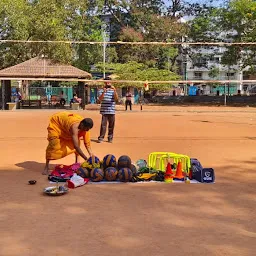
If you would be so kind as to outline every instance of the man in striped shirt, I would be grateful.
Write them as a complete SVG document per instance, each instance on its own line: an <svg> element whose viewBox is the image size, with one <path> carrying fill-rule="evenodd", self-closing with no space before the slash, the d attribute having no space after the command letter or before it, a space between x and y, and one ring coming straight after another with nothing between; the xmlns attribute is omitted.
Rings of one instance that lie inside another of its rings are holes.
<svg viewBox="0 0 256 256"><path fill-rule="evenodd" d="M100 132L100 136L98 137L98 141L100 144L103 140L105 136L107 128L107 122L108 124L108 142L112 144L114 130L115 122L115 104L118 100L118 96L115 87L111 85L111 81L110 83L111 78L109 77L108 77L103 80L106 80L105 85L103 89L99 91L99 99L101 103L100 112L102 116Z"/></svg>

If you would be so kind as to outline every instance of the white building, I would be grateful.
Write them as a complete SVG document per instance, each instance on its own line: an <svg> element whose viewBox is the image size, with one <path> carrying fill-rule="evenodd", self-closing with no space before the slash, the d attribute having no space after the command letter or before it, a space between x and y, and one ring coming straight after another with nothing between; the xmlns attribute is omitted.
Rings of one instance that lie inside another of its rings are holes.
<svg viewBox="0 0 256 256"><path fill-rule="evenodd" d="M211 46L208 45L204 46L200 46L195 48L187 55L186 60L186 80L202 80L202 83L194 84L191 83L190 85L196 85L200 89L202 94L209 95L216 95L218 90L220 95L225 93L224 86L218 86L213 83L206 83L203 81L216 80L221 80L230 81L230 83L227 83L226 89L226 93L231 95L238 94L240 89L241 94L243 91L242 84L243 77L243 73L240 69L238 65L226 66L222 65L221 62L222 55L226 48L222 46ZM215 75L213 71L213 70L215 70Z"/></svg>

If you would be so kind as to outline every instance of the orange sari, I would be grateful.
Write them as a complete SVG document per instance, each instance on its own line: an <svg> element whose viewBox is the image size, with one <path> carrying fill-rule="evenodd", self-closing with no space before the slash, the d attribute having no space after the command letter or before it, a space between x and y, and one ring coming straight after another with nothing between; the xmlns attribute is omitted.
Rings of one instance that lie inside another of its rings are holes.
<svg viewBox="0 0 256 256"><path fill-rule="evenodd" d="M46 159L51 160L55 160L60 159L72 153L76 153L70 132L71 126L75 123L81 122L84 118L78 114L74 114L67 112L61 112L51 116L49 125L47 129L48 131L48 139L49 143L46 152ZM80 140L84 140L85 147L90 147L90 131L79 131L78 136Z"/></svg>

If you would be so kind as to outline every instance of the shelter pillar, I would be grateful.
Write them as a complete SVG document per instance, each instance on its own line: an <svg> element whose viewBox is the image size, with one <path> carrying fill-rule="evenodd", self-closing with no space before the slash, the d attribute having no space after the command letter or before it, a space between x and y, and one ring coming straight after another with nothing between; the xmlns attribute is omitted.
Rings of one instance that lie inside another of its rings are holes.
<svg viewBox="0 0 256 256"><path fill-rule="evenodd" d="M22 79L21 88L21 92L22 96L24 99L28 99L29 97L29 81L23 80Z"/></svg>
<svg viewBox="0 0 256 256"><path fill-rule="evenodd" d="M87 85L83 82L79 81L78 84L78 97L82 99L82 104L81 104L83 109L85 109L85 105L88 103L87 100L88 97L87 92Z"/></svg>
<svg viewBox="0 0 256 256"><path fill-rule="evenodd" d="M9 80L2 80L1 83L2 93L1 91L2 95L2 109L7 111L8 107L7 103L10 102L11 102L11 81Z"/></svg>

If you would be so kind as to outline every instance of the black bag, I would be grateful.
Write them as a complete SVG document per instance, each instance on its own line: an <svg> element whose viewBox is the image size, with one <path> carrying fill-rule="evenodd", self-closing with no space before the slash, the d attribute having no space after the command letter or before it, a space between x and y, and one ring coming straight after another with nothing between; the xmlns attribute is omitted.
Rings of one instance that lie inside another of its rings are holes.
<svg viewBox="0 0 256 256"><path fill-rule="evenodd" d="M197 179L198 175L199 174L196 174L201 172L203 168L199 160L195 158L191 158L191 166L192 174L191 178L193 179Z"/></svg>
<svg viewBox="0 0 256 256"><path fill-rule="evenodd" d="M193 179L194 179L200 182L205 183L214 183L215 179L214 169L210 168L198 168L200 167L193 165L195 166L192 166L193 175Z"/></svg>
<svg viewBox="0 0 256 256"><path fill-rule="evenodd" d="M49 181L56 182L65 182L69 180L70 180L70 178L66 178L59 176L55 176L49 175L48 178Z"/></svg>

